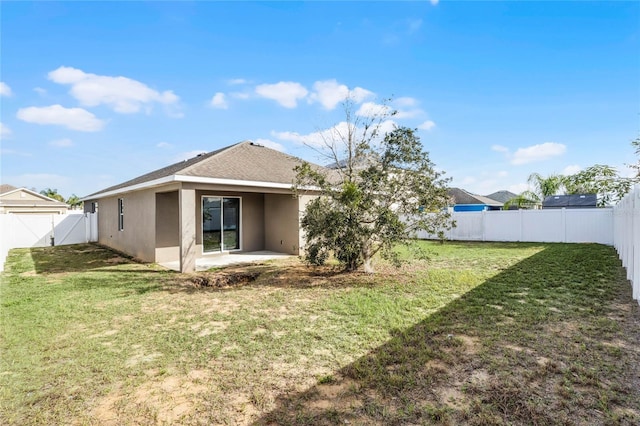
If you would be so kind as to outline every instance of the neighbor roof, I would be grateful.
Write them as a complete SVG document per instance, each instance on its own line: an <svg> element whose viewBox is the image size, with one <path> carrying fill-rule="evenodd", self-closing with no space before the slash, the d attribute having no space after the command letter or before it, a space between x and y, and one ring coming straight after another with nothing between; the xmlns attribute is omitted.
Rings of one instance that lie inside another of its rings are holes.
<svg viewBox="0 0 640 426"><path fill-rule="evenodd" d="M139 187L160 179L180 176L182 178L177 180L186 180L190 177L197 178L212 178L236 181L269 183L279 185L292 185L295 179L294 167L302 164L303 160L293 156L271 149L250 141L244 141L212 152L201 154L197 156L151 172L87 196L83 199L95 198L100 195L133 187ZM313 165L318 168L322 166Z"/></svg>
<svg viewBox="0 0 640 426"><path fill-rule="evenodd" d="M495 192L486 196L486 197L496 201L504 204L504 203L518 197L518 195L511 192L507 190L501 190L496 192Z"/></svg>
<svg viewBox="0 0 640 426"><path fill-rule="evenodd" d="M0 187L0 194L2 194L13 191L14 191L20 188L18 188L8 184L1 184Z"/></svg>
<svg viewBox="0 0 640 426"><path fill-rule="evenodd" d="M573 194L571 195L557 195L546 197L542 203L543 208L560 208L564 207L575 208L592 208L597 206L597 194Z"/></svg>
<svg viewBox="0 0 640 426"><path fill-rule="evenodd" d="M453 199L453 204L479 204L493 206L501 206L504 204L497 201L483 196L472 194L462 189L458 188L449 188L447 191L448 195Z"/></svg>
<svg viewBox="0 0 640 426"><path fill-rule="evenodd" d="M8 184L0 185L0 193L3 197L0 201L0 206L32 206L65 207L69 207L66 203L56 200L26 188L18 188ZM38 198L40 200L25 200L21 198L13 198L21 192L26 192Z"/></svg>

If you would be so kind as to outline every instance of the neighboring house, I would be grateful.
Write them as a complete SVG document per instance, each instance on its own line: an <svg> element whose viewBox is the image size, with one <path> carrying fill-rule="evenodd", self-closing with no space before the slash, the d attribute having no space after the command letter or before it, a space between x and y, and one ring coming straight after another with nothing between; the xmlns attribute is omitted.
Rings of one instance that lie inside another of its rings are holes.
<svg viewBox="0 0 640 426"><path fill-rule="evenodd" d="M17 214L67 214L69 207L66 203L58 201L28 189L24 188L18 188L11 185L3 184L0 187L0 214L12 213Z"/></svg>
<svg viewBox="0 0 640 426"><path fill-rule="evenodd" d="M449 188L447 191L451 200L451 204L454 212L484 211L485 210L501 210L504 204L494 200L483 196L472 194L460 188Z"/></svg>
<svg viewBox="0 0 640 426"><path fill-rule="evenodd" d="M300 227L300 215L306 204L317 193L309 192L295 198L291 188L295 178L294 167L303 163L298 158L246 141L192 158L149 173L83 198L87 212L99 205L98 224L99 242L148 262L168 262L179 261L182 273L194 271L196 259L231 251L247 252L265 250L299 255L304 240Z"/></svg>
<svg viewBox="0 0 640 426"><path fill-rule="evenodd" d="M515 194L507 190L501 190L485 196L488 198L494 200L503 204L513 199L518 197L518 194Z"/></svg>
<svg viewBox="0 0 640 426"><path fill-rule="evenodd" d="M597 208L597 194L574 194L572 195L557 195L546 197L542 204L542 209L567 208Z"/></svg>

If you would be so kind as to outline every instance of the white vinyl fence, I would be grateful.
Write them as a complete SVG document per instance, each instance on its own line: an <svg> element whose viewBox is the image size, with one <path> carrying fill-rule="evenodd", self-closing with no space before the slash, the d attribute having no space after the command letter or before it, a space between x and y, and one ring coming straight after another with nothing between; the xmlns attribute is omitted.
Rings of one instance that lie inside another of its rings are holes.
<svg viewBox="0 0 640 426"><path fill-rule="evenodd" d="M464 212L453 212L452 216L456 223L456 227L445 232L445 237L450 240L475 241L536 242L563 242L576 243L589 242L613 245L613 209L607 208L595 208L591 209L558 209ZM435 237L425 232L419 232L416 238L429 239Z"/></svg>
<svg viewBox="0 0 640 426"><path fill-rule="evenodd" d="M632 289L632 297L640 302L640 186L636 186L633 190L614 207L614 245L622 262L627 272L627 278L631 281Z"/></svg>
<svg viewBox="0 0 640 426"><path fill-rule="evenodd" d="M4 267L4 263L9 250L16 248L43 247L53 245L65 245L98 241L97 213L71 213L66 215L52 214L0 214L0 272Z"/></svg>

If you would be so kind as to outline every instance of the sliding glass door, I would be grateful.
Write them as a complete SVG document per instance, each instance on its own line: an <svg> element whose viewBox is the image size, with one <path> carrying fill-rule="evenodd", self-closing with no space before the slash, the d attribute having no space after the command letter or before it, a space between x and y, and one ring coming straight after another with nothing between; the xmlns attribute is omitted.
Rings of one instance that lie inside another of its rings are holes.
<svg viewBox="0 0 640 426"><path fill-rule="evenodd" d="M240 199L233 197L202 196L202 203L203 252L208 253L240 249Z"/></svg>

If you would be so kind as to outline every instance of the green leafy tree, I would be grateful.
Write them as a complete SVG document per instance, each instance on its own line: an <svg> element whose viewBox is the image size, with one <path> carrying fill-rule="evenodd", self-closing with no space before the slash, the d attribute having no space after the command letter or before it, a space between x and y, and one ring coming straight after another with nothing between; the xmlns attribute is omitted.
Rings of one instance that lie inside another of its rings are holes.
<svg viewBox="0 0 640 426"><path fill-rule="evenodd" d="M585 169L571 176L566 176L564 180L567 194L597 194L598 198L598 206L605 206L616 202L629 192L634 181L633 179L621 177L615 168L607 165L596 164Z"/></svg>
<svg viewBox="0 0 640 426"><path fill-rule="evenodd" d="M552 174L545 177L538 173L531 173L528 178L528 183L534 189L525 191L520 194L516 197L508 201L504 204L504 208L507 209L512 206L516 206L519 208L533 208L537 206L540 206L546 197L559 194L564 188L565 184L565 177L558 174Z"/></svg>
<svg viewBox="0 0 640 426"><path fill-rule="evenodd" d="M449 229L453 225L446 209L448 198L443 172L436 171L414 130L399 126L385 134L381 135L381 124L394 113L386 109L372 117L363 117L353 113L353 104L347 101L345 105L346 119L330 137L325 138L322 153L335 160L332 172L312 167L308 162L296 168L297 176L294 188L299 194L309 187L320 189L321 196L308 203L301 222L307 241L305 257L310 264L323 264L331 254L350 272L364 266L365 272L373 272L372 259L378 253L397 264L398 260L393 249L399 243L409 243L416 231L423 230L443 236L443 229Z"/></svg>
<svg viewBox="0 0 640 426"><path fill-rule="evenodd" d="M634 164L629 165L629 167L634 168L632 169L636 170L636 175L634 179L633 178L634 183L638 183L640 180L640 159ZM633 141L631 143L635 150L635 154L640 157L640 136Z"/></svg>
<svg viewBox="0 0 640 426"><path fill-rule="evenodd" d="M73 194L67 198L66 203L73 209L77 208L81 208L83 206L83 202L81 201L79 197L74 194Z"/></svg>
<svg viewBox="0 0 640 426"><path fill-rule="evenodd" d="M64 197L57 192L57 189L56 189L47 188L41 191L40 190L40 194L53 199L61 202L65 202L65 201Z"/></svg>

